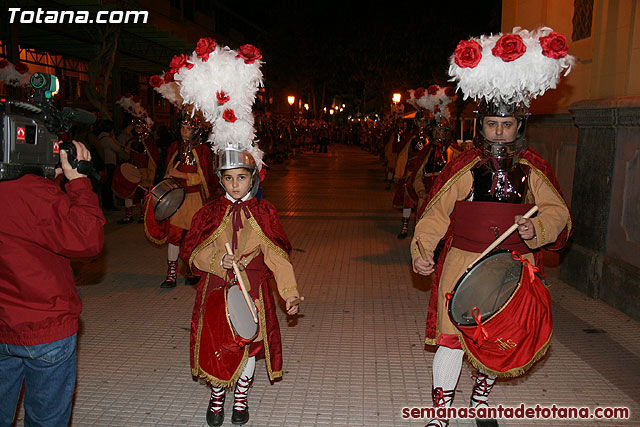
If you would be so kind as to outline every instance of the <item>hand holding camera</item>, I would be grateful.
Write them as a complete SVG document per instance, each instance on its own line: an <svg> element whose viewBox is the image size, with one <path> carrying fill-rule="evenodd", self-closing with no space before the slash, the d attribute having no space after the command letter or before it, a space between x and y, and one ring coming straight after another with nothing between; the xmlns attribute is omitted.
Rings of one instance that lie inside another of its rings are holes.
<svg viewBox="0 0 640 427"><path fill-rule="evenodd" d="M67 179L71 180L82 177L87 177L95 172L92 165L90 151L81 143L74 140L71 143L67 142L60 144L60 159L63 171Z"/></svg>

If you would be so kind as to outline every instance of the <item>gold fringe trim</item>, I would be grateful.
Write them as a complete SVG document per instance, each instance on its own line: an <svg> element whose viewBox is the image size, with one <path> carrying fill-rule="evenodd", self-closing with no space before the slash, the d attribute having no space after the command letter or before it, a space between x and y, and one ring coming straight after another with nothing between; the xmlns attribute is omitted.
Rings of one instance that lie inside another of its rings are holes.
<svg viewBox="0 0 640 427"><path fill-rule="evenodd" d="M563 197L561 196L559 192L551 182L547 176L525 159L520 159L519 162L529 166L533 170L552 190L556 195L563 203L568 211L569 209L565 202ZM572 226L573 228L572 222L570 214L567 220L567 229L568 235L571 234Z"/></svg>
<svg viewBox="0 0 640 427"><path fill-rule="evenodd" d="M194 249L189 259L189 267L193 266L193 260L202 249L209 245L219 237L223 233L231 218L230 211L231 206L228 206L225 212L223 219L217 229L207 238Z"/></svg>
<svg viewBox="0 0 640 427"><path fill-rule="evenodd" d="M478 156L474 159L450 178L434 196L429 202L422 215L421 218L425 215L436 202L441 198L444 193L450 189L453 185L460 177L471 169L475 164L481 160L481 156Z"/></svg>
<svg viewBox="0 0 640 427"><path fill-rule="evenodd" d="M160 246L164 245L167 241L168 237L168 235L161 239L157 239L152 236L151 235L148 229L148 226L145 220L144 225L144 229L147 240L156 245ZM146 203L144 211L144 216L146 217L148 209L152 209L152 204L150 201Z"/></svg>
<svg viewBox="0 0 640 427"><path fill-rule="evenodd" d="M284 375L282 370L277 371L273 371L271 364L269 344L268 331L266 327L265 306L263 297L262 286L260 286L259 291L259 297L261 305L263 309L259 312L259 316L260 326L263 332L263 339L265 354L265 360L268 373L271 382L278 378L280 378ZM277 324L276 327L280 327Z"/></svg>
<svg viewBox="0 0 640 427"><path fill-rule="evenodd" d="M487 374L502 378L515 377L521 376L527 371L539 360L546 354L550 345L552 338L552 333L546 343L537 351L529 362L522 366L503 372L496 371L489 368L478 360L468 349L460 331L456 331L463 349L468 357L470 363L477 369Z"/></svg>
<svg viewBox="0 0 640 427"><path fill-rule="evenodd" d="M210 384L221 387L228 388L234 386L238 380L243 370L246 365L248 358L249 349L249 345L244 347L243 353L243 357L237 368L232 376L229 380L222 380L206 372L201 368L197 364L197 367L192 369L192 374L193 376L203 380Z"/></svg>
<svg viewBox="0 0 640 427"><path fill-rule="evenodd" d="M274 252L282 257L290 263L290 260L288 255L283 249L278 246L266 236L253 216L254 215L249 214L251 215L247 218L251 226L265 244L269 246Z"/></svg>

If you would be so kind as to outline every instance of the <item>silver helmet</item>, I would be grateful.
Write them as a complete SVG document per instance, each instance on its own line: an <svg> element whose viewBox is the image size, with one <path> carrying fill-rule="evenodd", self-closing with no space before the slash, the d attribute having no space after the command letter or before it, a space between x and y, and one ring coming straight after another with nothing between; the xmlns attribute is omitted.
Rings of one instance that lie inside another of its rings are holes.
<svg viewBox="0 0 640 427"><path fill-rule="evenodd" d="M478 119L476 123L476 137L474 141L475 146L482 151L485 156L497 160L489 164L494 168L501 171L510 170L518 161L520 157L528 148L528 144L524 136L526 128L526 124L529 113L525 105L521 103L512 103L510 104L499 101L487 102L484 99L479 103L478 108L475 112ZM514 117L519 125L516 135L515 140L510 142L496 142L490 141L484 136L483 129L483 124L485 117Z"/></svg>
<svg viewBox="0 0 640 427"><path fill-rule="evenodd" d="M251 197L255 197L259 188L260 179L255 160L253 156L248 151L239 149L232 147L227 147L219 153L217 157L216 172L220 182L224 189L222 178L223 171L232 169L243 168L251 171L252 177L252 186L250 190Z"/></svg>

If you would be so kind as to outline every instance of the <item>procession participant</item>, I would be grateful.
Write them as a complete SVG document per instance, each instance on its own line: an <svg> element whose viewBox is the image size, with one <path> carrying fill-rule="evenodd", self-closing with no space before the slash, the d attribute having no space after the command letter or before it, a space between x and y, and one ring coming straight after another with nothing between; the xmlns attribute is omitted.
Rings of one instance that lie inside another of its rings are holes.
<svg viewBox="0 0 640 427"><path fill-rule="evenodd" d="M16 176L0 182L0 246L0 308L0 425L9 426L13 423L21 389L24 382L24 425L65 426L69 424L76 381L76 346L79 319L82 304L76 288L70 258L95 256L101 251L104 241L104 217L89 179L70 165L66 150L60 150L60 159L64 175L68 180L63 191L57 183L24 169ZM91 161L90 151L81 143L74 141L77 161Z"/></svg>
<svg viewBox="0 0 640 427"><path fill-rule="evenodd" d="M131 136L125 143L122 151L128 154L128 160L133 166L137 167L142 177L139 187L128 197L125 197L125 217L117 221L118 224L126 224L133 223L133 205L140 202L140 214L138 222L143 224L144 220L144 199L145 193L140 187L150 189L154 184L156 170L161 160L159 151L152 136L150 126L154 123L148 116L146 111L140 104L138 97L123 96L118 99L117 103L135 118L131 122L133 125L133 132Z"/></svg>
<svg viewBox="0 0 640 427"><path fill-rule="evenodd" d="M416 100L419 106L431 112L433 116L430 127L429 144L426 151L413 175L412 187L418 199L416 205L418 210L423 204L425 199L435 180L447 162L453 157L453 153L463 151L453 139L452 118L452 111L456 97L454 87L440 87L433 85L427 89L425 94ZM450 145L455 150L449 150Z"/></svg>
<svg viewBox="0 0 640 427"><path fill-rule="evenodd" d="M403 176L399 179L393 201L393 207L397 209L402 209L402 227L400 232L396 238L403 239L408 236L408 229L410 217L412 213L417 206L418 196L414 190L413 185L415 174L418 168L427 152L426 148L429 144L427 125L427 111L418 106L416 99L425 93L424 88L418 88L413 92L415 96L410 97L408 102L413 102L417 110L414 120L414 127L416 130L406 148L406 156L401 154L397 160L405 159L406 164L399 168L404 171Z"/></svg>
<svg viewBox="0 0 640 427"><path fill-rule="evenodd" d="M215 45L213 39L202 39L189 61L175 73L184 101L198 106L207 120L213 123L211 138L217 158L217 174L227 195L204 205L194 217L190 228L181 246L180 256L201 278L196 295L191 326L191 364L193 376L210 383L211 397L207 411L207 423L212 426L222 425L224 418L225 388L235 386L232 424L245 424L249 419L247 394L253 381L256 356L263 352L270 381L282 377L282 347L275 303L269 284L270 277L275 278L280 296L284 299L287 312L291 316L297 313L299 296L292 266L289 259L291 245L280 223L277 212L271 203L255 198L259 188L262 153L256 145L251 108L255 94L262 81L259 50L250 45L244 45L237 51ZM228 305L227 296L240 279L248 288L247 302L256 316L257 330L253 337L237 338L226 319L227 309L231 314L233 307ZM239 265L238 271L231 271L233 264Z"/></svg>
<svg viewBox="0 0 640 427"><path fill-rule="evenodd" d="M168 268L165 281L161 284L161 288L172 288L176 286L178 269L178 257L181 243L186 233L190 228L193 215L213 196L215 179L213 167L213 155L209 145L202 135L205 125L200 113L191 114L186 108L181 114L180 125L180 139L172 143L168 148L166 173L165 178L174 178L185 191L185 199L176 212L167 219L159 223L155 220L153 203L147 203L145 210L145 232L149 240L157 244L168 243ZM194 285L200 277L195 276L188 276L185 281L185 285Z"/></svg>
<svg viewBox="0 0 640 427"><path fill-rule="evenodd" d="M435 272L427 317L426 344L438 346L433 363L433 402L435 407L449 407L453 400L465 352L456 329L447 315L447 298L465 269L492 241L516 220L518 233L501 245L503 249L520 251L522 256L542 271L542 255L539 248L560 249L572 232L571 216L550 165L528 146L524 136L530 100L556 86L561 71L569 71L574 59L568 54L565 37L546 27L533 32L515 28L513 34L486 36L460 42L451 58L450 73L465 96L479 101L477 116L478 131L474 149L468 150L446 165L428 195L426 206L417 225L411 247L414 271L425 276ZM545 353L546 345L528 364L513 372L490 371L467 351L470 362L476 367L471 402L473 408L486 407L488 396L498 375L519 375ZM436 264L433 258L434 249L442 238L446 242ZM534 204L540 208L537 216L527 219L521 216ZM478 426L496 426L496 420L476 419ZM447 419L433 419L428 426L447 426ZM417 241L424 245L426 255L421 257Z"/></svg>

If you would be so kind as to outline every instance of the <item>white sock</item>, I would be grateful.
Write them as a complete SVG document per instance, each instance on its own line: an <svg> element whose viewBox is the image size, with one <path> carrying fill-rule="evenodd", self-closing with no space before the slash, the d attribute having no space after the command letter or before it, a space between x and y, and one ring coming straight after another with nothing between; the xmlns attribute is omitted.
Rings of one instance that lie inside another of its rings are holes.
<svg viewBox="0 0 640 427"><path fill-rule="evenodd" d="M411 208L403 208L402 215L403 218L410 218L412 210Z"/></svg>
<svg viewBox="0 0 640 427"><path fill-rule="evenodd" d="M169 243L168 246L168 261L177 261L179 253L180 247L176 245Z"/></svg>
<svg viewBox="0 0 640 427"><path fill-rule="evenodd" d="M255 369L255 356L252 356L247 359L247 363L240 376L236 384L234 395L234 410L239 411L243 411L247 409L248 405L247 399L248 395L248 391L253 382L253 380Z"/></svg>
<svg viewBox="0 0 640 427"><path fill-rule="evenodd" d="M464 351L460 349L453 349L443 346L439 346L434 357L432 369L433 373L433 387L438 388L439 387L446 391L449 390L455 390L460 375L464 353Z"/></svg>
<svg viewBox="0 0 640 427"><path fill-rule="evenodd" d="M133 200L129 198L126 198L124 202L126 208L130 208L133 207Z"/></svg>

